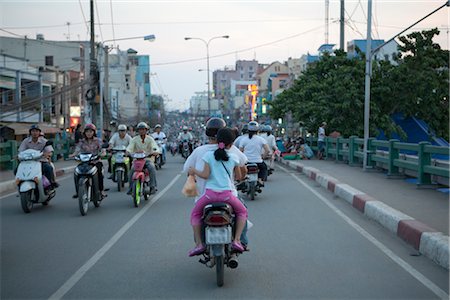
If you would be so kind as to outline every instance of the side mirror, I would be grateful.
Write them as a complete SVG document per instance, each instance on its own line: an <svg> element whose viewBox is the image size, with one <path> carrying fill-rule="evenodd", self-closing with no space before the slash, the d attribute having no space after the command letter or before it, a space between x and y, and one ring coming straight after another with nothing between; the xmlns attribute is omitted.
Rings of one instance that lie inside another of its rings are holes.
<svg viewBox="0 0 450 300"><path fill-rule="evenodd" d="M47 140L44 147L51 146L53 146L53 141L49 140Z"/></svg>

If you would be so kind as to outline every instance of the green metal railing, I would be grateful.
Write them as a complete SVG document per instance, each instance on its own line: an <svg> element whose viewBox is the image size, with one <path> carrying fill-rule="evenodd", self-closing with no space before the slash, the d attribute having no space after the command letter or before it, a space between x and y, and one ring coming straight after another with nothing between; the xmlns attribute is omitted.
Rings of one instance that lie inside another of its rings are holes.
<svg viewBox="0 0 450 300"><path fill-rule="evenodd" d="M418 144L406 143L393 139L388 141L384 140L377 140L374 138L369 138L368 143L368 160L367 165L374 168L377 164L382 164L387 168L388 176L392 176L401 175L400 169L413 171L417 173L418 185L428 185L432 184L432 175L448 178L450 177L450 171L448 167L433 165L432 155L449 155L450 147L445 147L432 145L428 142L421 142ZM325 152L324 156L328 159L333 159L337 162L348 162L349 165L361 165L363 161L364 155L363 149L364 145L364 139L354 136L347 138L335 138L327 137L325 140ZM309 144L312 150L317 151L317 138L309 137L306 140ZM406 155L399 155L404 151L414 152L418 159L407 159Z"/></svg>

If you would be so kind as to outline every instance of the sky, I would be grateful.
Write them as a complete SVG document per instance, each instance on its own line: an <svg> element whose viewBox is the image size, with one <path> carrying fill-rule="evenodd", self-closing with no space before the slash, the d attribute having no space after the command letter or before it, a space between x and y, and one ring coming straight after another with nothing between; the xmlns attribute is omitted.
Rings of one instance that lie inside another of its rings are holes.
<svg viewBox="0 0 450 300"><path fill-rule="evenodd" d="M206 69L206 45L198 40L185 41L184 37L197 37L206 40L217 36L230 35L229 39L215 39L209 44L211 80L212 89L212 71L234 66L236 60L257 60L261 63L284 62L290 57L297 58L306 53L317 54L317 50L325 41L325 0L199 0L195 1L181 0L95 0L96 42L154 34L157 39L153 42L136 39L105 43L117 46L122 50L133 48L140 54L150 55L151 83L152 93L167 95L167 109L186 109L189 105L189 99L198 91L207 91L207 73L198 69ZM89 40L89 0L40 1L36 0L0 0L0 29L22 36L33 38L39 33L44 34L45 40ZM445 0L373 0L372 38L387 40L443 4ZM345 40L365 39L367 31L367 0L345 0ZM449 49L449 8L444 8L405 33L438 27L442 33L435 40L445 49ZM329 42L339 45L339 22L340 4L338 0L330 0L329 17ZM1 36L14 36L1 30Z"/></svg>

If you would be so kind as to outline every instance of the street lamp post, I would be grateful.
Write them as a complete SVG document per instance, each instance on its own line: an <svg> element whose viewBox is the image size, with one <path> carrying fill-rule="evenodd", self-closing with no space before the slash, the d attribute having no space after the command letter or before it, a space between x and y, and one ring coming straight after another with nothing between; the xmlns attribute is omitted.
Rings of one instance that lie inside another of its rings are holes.
<svg viewBox="0 0 450 300"><path fill-rule="evenodd" d="M209 54L209 45L212 40L222 38L228 39L229 37L229 35L225 35L223 36L219 36L213 37L211 38L207 41L201 38L193 37L186 37L183 39L188 40L198 40L202 41L205 45L206 46L207 60L207 88L208 98L207 102L208 106L208 116L212 115L211 114L210 99L211 101L210 88L210 77Z"/></svg>

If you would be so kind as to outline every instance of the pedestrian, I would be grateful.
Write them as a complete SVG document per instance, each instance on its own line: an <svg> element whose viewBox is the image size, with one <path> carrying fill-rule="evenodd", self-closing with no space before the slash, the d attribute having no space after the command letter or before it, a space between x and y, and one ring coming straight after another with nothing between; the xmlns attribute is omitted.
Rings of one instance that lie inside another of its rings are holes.
<svg viewBox="0 0 450 300"><path fill-rule="evenodd" d="M318 147L317 158L321 160L323 159L323 153L325 149L325 140L326 134L325 130L327 126L327 124L326 122L322 122L321 125L318 130Z"/></svg>
<svg viewBox="0 0 450 300"><path fill-rule="evenodd" d="M81 124L77 124L75 131L74 138L75 136L75 144L78 144L80 140L81 138L82 140L81 125Z"/></svg>

